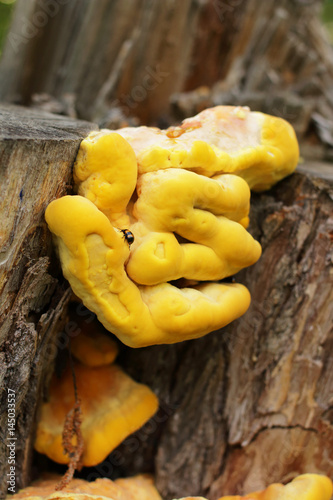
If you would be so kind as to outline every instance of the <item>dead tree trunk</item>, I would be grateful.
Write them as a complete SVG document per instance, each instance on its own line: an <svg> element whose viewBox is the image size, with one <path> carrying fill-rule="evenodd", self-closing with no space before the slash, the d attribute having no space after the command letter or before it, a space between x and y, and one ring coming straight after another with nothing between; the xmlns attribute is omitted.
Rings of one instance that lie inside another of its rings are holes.
<svg viewBox="0 0 333 500"><path fill-rule="evenodd" d="M28 105L32 104L81 118L94 121L104 126L118 125L123 115L139 117L143 124L169 121L174 119L170 114L170 100L178 117L189 116L205 107L218 104L248 104L254 109L281 116L292 122L304 144L304 153L317 158L332 158L333 134L333 101L332 92L333 70L333 52L319 20L322 1L282 0L193 0L157 2L149 0L18 0L1 63L0 100ZM183 96L177 94L196 90L194 94Z"/></svg>
<svg viewBox="0 0 333 500"><path fill-rule="evenodd" d="M127 350L123 360L128 371L151 386L164 402L158 422L138 434L141 452L137 456L129 451L134 446L131 439L121 447L124 470L132 472L155 465L158 487L166 500L188 495L203 495L212 500L227 494L241 494L263 488L269 483L288 481L296 475L307 472L322 472L332 477L333 423L332 403L333 385L332 357L333 337L332 284L333 182L297 173L275 187L271 192L253 196L250 230L262 244L263 255L257 264L237 275L237 279L248 286L252 295L251 307L244 317L218 332L201 339L172 346L153 347L136 351Z"/></svg>
<svg viewBox="0 0 333 500"><path fill-rule="evenodd" d="M274 481L284 481L301 472L322 472L332 476L332 355L332 201L331 166L309 162L299 174L280 183L273 191L252 197L252 232L263 245L263 256L257 264L240 275L238 279L250 288L253 299L251 309L244 317L222 331L193 342L137 350L123 349L121 362L133 376L153 387L163 403L159 414L145 428L125 442L110 459L92 472L96 475L129 474L146 470L156 471L157 484L166 499L202 493L212 500L222 495L258 489ZM303 151L319 158L332 156L332 52L317 18L321 1L197 0L158 2L141 0L18 0L1 64L0 97L3 101L24 103L111 126L131 116L150 123L191 115L207 106L225 103L249 104L252 108L283 116L294 124L303 143ZM4 190L1 207L1 290L0 377L2 390L0 405L0 495L6 494L8 465L8 388L16 393L16 487L27 484L31 467L35 412L51 371L56 333L66 326L66 302L68 297L43 219L43 211L50 200L71 190L71 166L81 140L95 125L59 117L4 108L0 124L0 168ZM311 177L313 168L323 179Z"/></svg>
<svg viewBox="0 0 333 500"><path fill-rule="evenodd" d="M16 488L21 487L27 483L30 474L36 409L49 379L57 349L55 345L56 335L64 320L65 305L69 295L58 268L54 263L52 241L44 220L44 210L51 200L68 192L72 182L71 168L81 140L95 127L91 124L39 112L28 111L12 106L0 108L0 181L2 188L1 208L0 283L1 294L0 311L0 380L1 384L0 419L0 498L7 494L7 475L10 470L8 443L14 438ZM15 429L7 422L14 408L7 403L15 399ZM8 396L15 393L15 398Z"/></svg>
<svg viewBox="0 0 333 500"><path fill-rule="evenodd" d="M273 481L284 481L301 472L333 473L330 452L333 442L331 349L333 340L332 309L332 182L297 174L281 183L272 192L252 197L252 230L263 246L263 256L255 266L241 273L238 279L250 288L253 299L251 309L243 318L219 332L211 334L202 339L173 346L158 346L139 350L123 349L120 361L135 378L149 384L161 399L161 410L146 427L130 438L103 464L82 474L89 477L150 471L155 471L158 485L166 500L188 494L204 494L214 500L224 493L238 493L262 487ZM57 332L66 330L66 289L59 278L59 266L51 248L51 239L43 220L43 212L49 200L70 190L71 166L81 138L95 127L90 124L31 112L19 112L15 109L2 109L1 168L4 191L1 219L6 221L2 231L1 376L3 390L0 409L1 426L0 477L5 479L8 469L8 388L16 394L15 450L16 486L21 487L27 483L31 466L36 409L52 370ZM3 496L7 485L4 479L1 483Z"/></svg>

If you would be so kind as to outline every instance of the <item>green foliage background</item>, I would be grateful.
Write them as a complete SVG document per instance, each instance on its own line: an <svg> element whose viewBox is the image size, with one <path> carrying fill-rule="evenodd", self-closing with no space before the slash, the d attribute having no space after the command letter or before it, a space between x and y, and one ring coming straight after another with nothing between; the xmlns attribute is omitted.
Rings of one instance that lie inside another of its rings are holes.
<svg viewBox="0 0 333 500"><path fill-rule="evenodd" d="M0 0L0 56L1 54L1 50L7 31L9 27L11 15L14 8L15 1L8 3L8 0L4 1Z"/></svg>
<svg viewBox="0 0 333 500"><path fill-rule="evenodd" d="M326 0L324 4L322 18L327 29L330 37L331 42L333 45L333 0Z"/></svg>

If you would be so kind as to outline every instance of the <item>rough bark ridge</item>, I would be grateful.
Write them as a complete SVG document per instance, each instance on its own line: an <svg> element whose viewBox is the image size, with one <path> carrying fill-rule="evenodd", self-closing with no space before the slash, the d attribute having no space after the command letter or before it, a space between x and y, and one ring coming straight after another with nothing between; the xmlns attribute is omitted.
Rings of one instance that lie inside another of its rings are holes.
<svg viewBox="0 0 333 500"><path fill-rule="evenodd" d="M266 0L193 0L156 2L149 0L18 0L17 5L1 63L0 100L43 106L55 111L95 121L104 126L118 125L124 115L137 116L145 123L170 121L169 98L178 117L190 116L210 105L223 104L246 104L255 109L284 117L293 123L301 139L307 141L303 152L318 158L332 157L333 99L332 89L333 71L333 52L319 20L321 0ZM183 96L175 94L196 89L195 93Z"/></svg>
<svg viewBox="0 0 333 500"><path fill-rule="evenodd" d="M58 267L49 264L54 261L51 238L44 220L44 209L51 200L66 193L71 185L71 168L81 140L95 125L43 113L23 110L13 106L2 106L0 110L0 181L2 188L0 211L2 224L0 236L0 381L1 388L0 409L0 497L6 495L9 468L8 459L9 449L6 445L10 436L8 422L8 389L15 391L16 398L15 449L15 472L17 489L27 483L29 477L37 403L41 400L56 352L55 338L64 320L64 307L69 295L67 287L60 284L57 278L63 283Z"/></svg>
<svg viewBox="0 0 333 500"><path fill-rule="evenodd" d="M149 384L160 395L164 409L154 425L138 434L137 439L143 453L131 454L132 441L125 442L120 449L124 470L132 472L153 466L151 458L154 454L158 488L167 499L188 495L203 495L212 500L224 494L239 494L260 489L272 482L289 480L296 475L305 472L321 472L333 476L333 445L332 396L333 392L332 353L333 342L332 319L332 288L333 183L296 174L282 182L271 192L253 196L251 231L263 245L263 255L257 264L238 275L237 279L248 286L252 294L252 306L245 316L222 330L199 340L172 346L155 347L125 352L124 363L133 376ZM165 422L157 425L163 415Z"/></svg>

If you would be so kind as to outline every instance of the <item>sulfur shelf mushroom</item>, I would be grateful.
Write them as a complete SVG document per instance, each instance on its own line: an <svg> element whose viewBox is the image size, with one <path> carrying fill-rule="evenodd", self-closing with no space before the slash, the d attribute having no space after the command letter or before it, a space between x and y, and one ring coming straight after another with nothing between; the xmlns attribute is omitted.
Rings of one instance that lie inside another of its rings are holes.
<svg viewBox="0 0 333 500"><path fill-rule="evenodd" d="M266 188L295 169L298 156L298 147L292 127L281 119L250 112L247 108L216 107L185 121L180 128L164 131L148 127L95 132L82 142L75 165L74 174L78 196L65 196L52 202L46 210L46 220L55 237L64 274L76 294L109 331L117 335L122 342L133 347L177 342L198 337L224 326L245 313L250 303L250 294L241 284L215 283L258 261L261 253L260 246L247 231L250 194L249 185L257 190ZM134 243L124 237L124 228L134 235Z"/></svg>
<svg viewBox="0 0 333 500"><path fill-rule="evenodd" d="M118 354L118 345L114 340L107 336L105 330L97 320L87 322L85 319L72 312L70 316L71 320L75 322L79 330L79 334L72 336L70 345L72 355L79 361L86 366L93 367L108 365L114 362Z"/></svg>
<svg viewBox="0 0 333 500"><path fill-rule="evenodd" d="M286 485L278 484L273 484L263 491L252 493L244 496L225 496L220 498L219 500L330 500L333 492L331 480L326 476L315 474L306 474L295 477L295 479Z"/></svg>
<svg viewBox="0 0 333 500"><path fill-rule="evenodd" d="M43 500L59 499L87 500L101 498L112 500L162 500L154 485L151 477L147 475L140 475L130 478L118 479L114 482L106 478L96 480L90 483L81 479L73 479L67 487L60 492L54 492L54 488L58 484L60 477L52 474L50 477L39 479L30 486L13 495L9 499L18 500L26 499ZM224 496L218 500L330 500L332 493L332 481L327 477L315 474L305 474L297 477L290 483L285 486L281 484L273 484L261 492L252 493L244 496ZM207 500L202 497L184 497L177 500Z"/></svg>
<svg viewBox="0 0 333 500"><path fill-rule="evenodd" d="M165 343L171 343L200 336L224 325L243 314L249 306L250 296L246 288L236 284L227 284L205 283L192 288L179 289L163 281L153 286L137 286L126 273L125 264L129 256L129 249L120 232L115 229L105 215L101 212L88 200L80 196L68 196L52 202L47 209L46 216L50 228L56 237L64 274L69 281L74 291L89 309L96 313L103 325L119 337L124 343L133 347ZM224 252L230 255L233 247L233 268L237 266L237 250L243 246L244 258L253 263L260 256L260 247L245 230L241 225L223 218L215 224L222 226L212 230L214 234L204 233L204 221L198 224L198 236L210 238L214 244L218 238L222 239L224 230L229 231L225 238L227 243ZM170 248L163 248L163 233L160 241L155 240L163 267L171 268L175 254L168 255ZM195 248L190 256L193 263L193 277L196 267L200 267L201 261L195 259ZM207 253L211 256L213 252L207 247ZM202 248L198 245L199 256ZM197 215L202 219L201 213Z"/></svg>
<svg viewBox="0 0 333 500"><path fill-rule="evenodd" d="M99 332L97 328L92 328L90 332L86 331L83 331L77 336L71 340L71 351L74 357L83 364L90 367L104 366L113 363L117 356L118 352L118 347L115 341L111 339L104 334Z"/></svg>
<svg viewBox="0 0 333 500"><path fill-rule="evenodd" d="M299 150L295 133L291 125L283 119L258 112L251 112L249 107L217 106L205 110L193 117L184 120L181 126L165 130L149 127L124 128L117 131L133 148L137 158L139 174L167 168L185 168L210 177L219 173L231 173L239 175L245 179L253 190L259 191L268 189L278 181L293 172L298 162ZM93 132L93 136L97 137L101 133Z"/></svg>
<svg viewBox="0 0 333 500"><path fill-rule="evenodd" d="M123 490L124 500L128 499L129 500L162 500L154 485L153 478L147 475L139 475L129 478L120 478L115 481L116 486ZM122 496L121 498L118 500L122 500Z"/></svg>
<svg viewBox="0 0 333 500"><path fill-rule="evenodd" d="M106 478L101 478L91 482L86 481L82 479L74 479L61 491L55 492L55 488L60 481L61 477L57 475L49 475L48 477L39 479L26 488L11 496L10 499L17 500L49 500L53 499L90 500L104 499L113 500L162 500L154 485L152 477L148 475L140 475L129 478L119 479L113 481Z"/></svg>
<svg viewBox="0 0 333 500"><path fill-rule="evenodd" d="M76 363L75 368L77 386L82 414L82 421L81 430L84 442L84 449L82 461L83 466L93 466L104 460L110 452L130 434L138 429L157 411L158 401L153 392L146 386L135 382L116 365L104 366L92 368ZM50 386L48 402L42 405L40 418L38 424L35 445L35 449L58 463L69 463L69 457L63 454L62 435L66 414L75 406L72 375L68 368L59 379L54 375Z"/></svg>
<svg viewBox="0 0 333 500"><path fill-rule="evenodd" d="M326 476L315 474L305 474L297 477L285 486L277 483L269 486L265 490L248 494L244 496L223 496L218 500L330 500L333 492L332 481ZM177 500L207 500L202 497L184 497Z"/></svg>

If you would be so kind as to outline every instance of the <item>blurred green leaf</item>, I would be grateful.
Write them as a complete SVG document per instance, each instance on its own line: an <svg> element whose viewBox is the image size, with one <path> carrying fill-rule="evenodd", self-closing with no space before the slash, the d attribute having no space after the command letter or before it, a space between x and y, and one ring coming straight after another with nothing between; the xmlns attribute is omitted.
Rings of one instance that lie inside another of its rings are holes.
<svg viewBox="0 0 333 500"><path fill-rule="evenodd" d="M1 54L3 45L9 26L12 12L14 8L14 5L16 0L0 0L0 56Z"/></svg>
<svg viewBox="0 0 333 500"><path fill-rule="evenodd" d="M322 15L322 19L324 23L325 27L328 32L331 42L332 44L333 42L333 0L325 0L323 7Z"/></svg>

